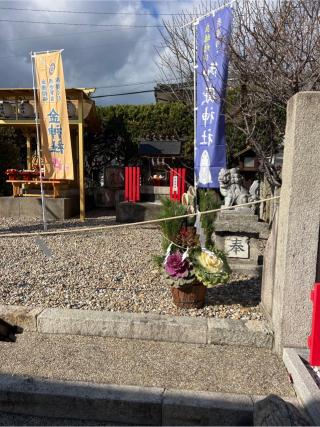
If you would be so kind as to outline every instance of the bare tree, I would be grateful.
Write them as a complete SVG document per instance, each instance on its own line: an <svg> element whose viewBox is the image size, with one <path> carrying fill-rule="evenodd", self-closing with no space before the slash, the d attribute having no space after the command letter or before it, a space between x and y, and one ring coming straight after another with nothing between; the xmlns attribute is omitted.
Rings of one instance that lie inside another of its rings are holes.
<svg viewBox="0 0 320 427"><path fill-rule="evenodd" d="M246 144L251 146L259 157L262 169L273 188L281 185L281 180L270 160L278 146L282 143L285 129L286 105L290 97L300 91L319 90L320 86L320 0L243 0L233 5L234 12L233 33L229 48L230 60L229 76L230 80L225 102L226 121L240 132ZM165 30L162 35L166 50L160 54L163 71L172 75L182 82L190 80L193 74L193 62L192 27L183 27L191 15L184 13L180 17L176 17L169 23L165 22ZM201 13L208 12L212 6L202 4ZM189 91L189 102L194 94Z"/></svg>
<svg viewBox="0 0 320 427"><path fill-rule="evenodd" d="M159 68L161 76L160 80L172 82L178 82L174 84L166 85L166 89L171 90L176 99L184 102L190 105L190 108L193 108L193 90L194 68L194 45L193 36L194 28L190 24L196 17L204 14L215 7L216 2L207 1L203 1L191 11L181 11L181 15L175 15L169 20L163 20L163 27L160 31L162 39L162 45L156 48L159 56Z"/></svg>

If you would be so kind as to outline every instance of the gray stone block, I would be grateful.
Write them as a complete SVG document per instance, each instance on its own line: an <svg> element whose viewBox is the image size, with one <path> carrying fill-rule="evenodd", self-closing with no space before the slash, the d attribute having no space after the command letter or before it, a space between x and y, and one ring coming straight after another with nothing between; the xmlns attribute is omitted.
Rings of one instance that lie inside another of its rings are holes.
<svg viewBox="0 0 320 427"><path fill-rule="evenodd" d="M258 221L258 216L251 214L244 214L235 212L229 213L224 212L219 214L218 218L215 222L215 230L212 236L212 239L217 248L227 253L228 261L232 271L237 273L250 275L255 277L259 277L262 271L261 260L261 247L260 240L266 240L269 234L269 228L268 224ZM227 242L233 242L236 237L239 243L244 237L247 242L247 247L244 243L242 250L239 254L229 253L230 244Z"/></svg>
<svg viewBox="0 0 320 427"><path fill-rule="evenodd" d="M175 317L147 314L129 313L81 310L57 309L45 309L38 318L38 331L44 333L49 333L102 336L106 336L120 338L139 339L161 341L196 343L203 344L207 342L207 320L203 318Z"/></svg>
<svg viewBox="0 0 320 427"><path fill-rule="evenodd" d="M228 263L230 267L232 272L240 273L241 274L245 274L251 277L261 277L262 271L262 265L257 265L257 263L249 260L241 260L241 262L238 261L238 259L233 260L229 258Z"/></svg>
<svg viewBox="0 0 320 427"><path fill-rule="evenodd" d="M0 305L0 318L13 325L19 326L25 331L30 331L35 332L37 329L37 316L42 312L42 308L36 308L20 306L6 305Z"/></svg>
<svg viewBox="0 0 320 427"><path fill-rule="evenodd" d="M117 222L135 222L156 219L160 218L159 217L161 206L160 202L136 202L138 203L126 202L125 201L119 203L116 207L116 218Z"/></svg>
<svg viewBox="0 0 320 427"><path fill-rule="evenodd" d="M320 390L303 362L303 359L308 360L308 350L291 348L284 348L283 355L283 361L292 379L293 383L298 399L300 400L311 419L313 424L311 425L320 425Z"/></svg>
<svg viewBox="0 0 320 427"><path fill-rule="evenodd" d="M5 217L41 218L42 218L42 206L40 197L19 197L15 198L11 197L0 197L0 216ZM46 216L48 220L65 219L69 218L75 215L79 212L79 201L77 197L68 198L64 198L46 198L45 202L46 206Z"/></svg>
<svg viewBox="0 0 320 427"><path fill-rule="evenodd" d="M132 386L124 386L100 384L93 384L81 382L58 381L7 376L1 374L0 381L0 411L13 413L60 418L92 419L100 421L123 423L131 423L137 425L161 425L162 400L163 388L147 388Z"/></svg>
<svg viewBox="0 0 320 427"><path fill-rule="evenodd" d="M233 233L237 233L256 234L266 236L268 236L269 232L269 227L266 223L258 221L258 216L249 214L245 215L235 212L230 213L222 212L218 216L215 222L215 232L221 233L222 232Z"/></svg>
<svg viewBox="0 0 320 427"><path fill-rule="evenodd" d="M275 333L275 349L281 356L283 347L304 347L310 331L311 313L310 292L317 276L317 263L319 247L320 203L319 193L320 185L319 165L320 161L320 144L316 143L320 137L320 111L319 107L320 97L320 92L299 92L289 100L287 108L287 122L284 147L284 159L282 173L282 182L279 212L274 285L273 290L272 317Z"/></svg>
<svg viewBox="0 0 320 427"><path fill-rule="evenodd" d="M223 345L228 345L251 346L265 348L272 348L273 338L272 332L266 322L255 320L246 321L227 319L216 319L208 319L208 344Z"/></svg>
<svg viewBox="0 0 320 427"><path fill-rule="evenodd" d="M8 197L0 197L0 217L10 217L19 218L20 216L20 203L18 198Z"/></svg>
<svg viewBox="0 0 320 427"><path fill-rule="evenodd" d="M173 425L204 425L208 426L221 425L249 425L252 418L253 404L250 396L240 395L236 395L217 393L169 390L164 393L162 418L163 424L168 426Z"/></svg>
<svg viewBox="0 0 320 427"><path fill-rule="evenodd" d="M254 426L308 426L310 425L309 421L300 411L296 406L291 403L284 400L276 395L270 395L263 399L255 403L254 408Z"/></svg>

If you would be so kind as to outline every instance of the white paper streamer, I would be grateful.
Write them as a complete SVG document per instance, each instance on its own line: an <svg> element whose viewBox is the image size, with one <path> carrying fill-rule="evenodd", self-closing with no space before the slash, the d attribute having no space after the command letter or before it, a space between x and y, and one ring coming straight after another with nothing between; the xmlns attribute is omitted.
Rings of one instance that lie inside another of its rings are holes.
<svg viewBox="0 0 320 427"><path fill-rule="evenodd" d="M168 247L166 253L165 259L164 261L164 265L166 265L168 257L169 257L171 249L173 243L171 242Z"/></svg>
<svg viewBox="0 0 320 427"><path fill-rule="evenodd" d="M201 226L201 213L197 206L197 211L196 220L195 222L196 232L199 236L199 240L201 248L201 249L205 248L205 243L206 239L204 231L202 227Z"/></svg>
<svg viewBox="0 0 320 427"><path fill-rule="evenodd" d="M183 254L182 257L182 261L183 261L188 257L189 253L189 249L188 246L186 250Z"/></svg>
<svg viewBox="0 0 320 427"><path fill-rule="evenodd" d="M212 257L217 257L215 253L203 247L202 249L201 247L202 252L204 252L211 256Z"/></svg>

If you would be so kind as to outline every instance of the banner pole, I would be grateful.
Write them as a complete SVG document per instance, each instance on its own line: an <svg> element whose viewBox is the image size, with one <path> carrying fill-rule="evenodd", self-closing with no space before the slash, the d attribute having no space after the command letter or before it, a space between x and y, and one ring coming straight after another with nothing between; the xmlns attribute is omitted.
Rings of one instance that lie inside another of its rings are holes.
<svg viewBox="0 0 320 427"><path fill-rule="evenodd" d="M37 152L39 165L40 181L41 195L42 209L43 225L44 231L47 231L47 224L45 210L46 206L45 205L45 198L43 184L42 168L41 161L41 153L40 144L39 129L38 112L37 108L36 91L35 77L34 68L34 56L32 52L31 53L32 72L33 84L34 99L35 107L35 118L36 128L37 148Z"/></svg>
<svg viewBox="0 0 320 427"><path fill-rule="evenodd" d="M196 150L197 134L196 129L197 131L197 125L196 121L197 117L197 110L196 105L197 107L196 90L197 75L196 56L196 34L197 22L194 22L193 26L194 30L193 39L193 45L194 49L193 56L194 78L193 86L194 92L194 145L194 183L196 204L197 206L197 189L196 170L195 168L196 164Z"/></svg>
<svg viewBox="0 0 320 427"><path fill-rule="evenodd" d="M205 238L203 230L201 226L201 214L199 208L198 201L197 186L196 163L197 139L197 76L198 72L197 57L197 45L196 41L197 41L196 35L197 27L199 21L194 21L193 24L194 33L193 34L193 42L194 50L193 54L194 74L194 178L195 200L195 205L196 219L195 223L196 233L199 237L201 248L205 248Z"/></svg>

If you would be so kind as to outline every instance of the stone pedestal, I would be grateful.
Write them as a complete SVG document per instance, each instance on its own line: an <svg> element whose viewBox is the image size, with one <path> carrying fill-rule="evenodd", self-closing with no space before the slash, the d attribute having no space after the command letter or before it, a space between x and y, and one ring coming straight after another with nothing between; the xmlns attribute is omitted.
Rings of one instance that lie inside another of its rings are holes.
<svg viewBox="0 0 320 427"><path fill-rule="evenodd" d="M151 202L160 201L162 197L170 197L170 187L168 186L160 186L146 185L142 185L140 189L141 197L141 201L146 202Z"/></svg>
<svg viewBox="0 0 320 427"><path fill-rule="evenodd" d="M250 212L238 211L227 211L220 212L215 222L215 231L212 238L217 248L223 250L227 254L230 267L235 272L247 274L253 276L260 276L262 269L262 257L261 248L268 237L269 231L268 224L259 221L257 216Z"/></svg>
<svg viewBox="0 0 320 427"><path fill-rule="evenodd" d="M42 206L40 197L0 197L0 217L27 218L42 218ZM71 198L65 198L62 197L58 198L46 198L45 202L46 208L46 216L47 220L62 220L70 218L78 214L79 212L79 201L77 197Z"/></svg>
<svg viewBox="0 0 320 427"><path fill-rule="evenodd" d="M136 203L124 201L116 204L116 221L122 223L127 223L144 221L158 219L160 214L161 206L162 206L160 202L136 202Z"/></svg>

